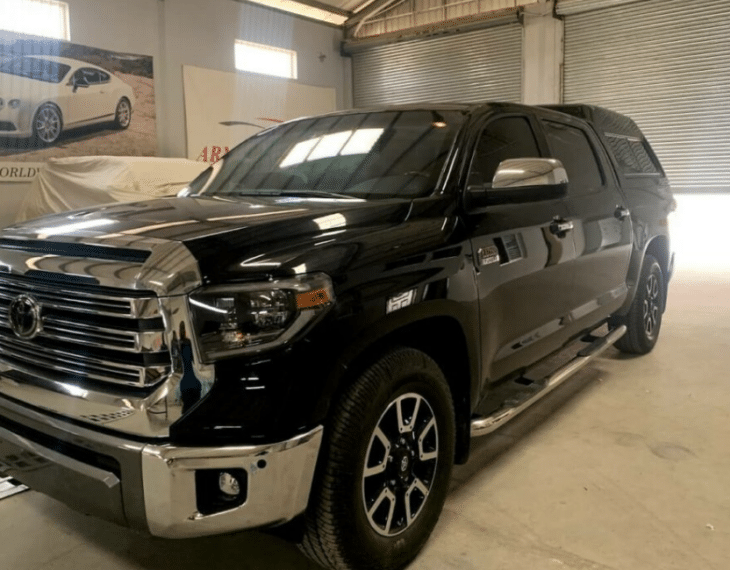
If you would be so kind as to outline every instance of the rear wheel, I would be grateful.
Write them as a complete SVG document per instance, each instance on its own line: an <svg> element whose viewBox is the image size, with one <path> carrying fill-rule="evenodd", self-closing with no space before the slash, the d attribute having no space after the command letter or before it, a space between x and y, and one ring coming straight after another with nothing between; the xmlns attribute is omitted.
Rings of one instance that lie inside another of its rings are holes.
<svg viewBox="0 0 730 570"><path fill-rule="evenodd" d="M438 520L445 499L454 458L454 413L450 390L442 372L432 359L416 349L403 348L389 353L374 364L346 391L336 406L305 520L305 534L300 546L304 553L323 566L338 570L394 570L406 566L423 547Z"/></svg>
<svg viewBox="0 0 730 570"><path fill-rule="evenodd" d="M120 129L124 129L128 128L131 121L131 116L132 112L131 105L128 99L122 98L118 103L115 114L115 119L114 123L116 128Z"/></svg>
<svg viewBox="0 0 730 570"><path fill-rule="evenodd" d="M657 260L652 255L647 255L644 260L641 274L636 293L629 312L623 321L627 328L627 332L616 343L616 347L624 352L636 354L645 354L651 351L657 342L660 330L664 303L664 278L662 270Z"/></svg>

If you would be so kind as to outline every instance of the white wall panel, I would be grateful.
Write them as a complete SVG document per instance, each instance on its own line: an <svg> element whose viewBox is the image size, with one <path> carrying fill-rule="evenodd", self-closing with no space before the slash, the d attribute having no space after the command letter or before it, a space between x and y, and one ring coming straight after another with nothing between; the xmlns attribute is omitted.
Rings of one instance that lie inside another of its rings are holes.
<svg viewBox="0 0 730 570"><path fill-rule="evenodd" d="M182 65L191 65L203 68L224 71L235 71L233 42L240 39L298 51L298 81L307 85L336 88L337 92L337 108L349 107L347 85L349 60L340 56L340 43L342 39L342 30L257 5L226 0L164 0L164 29L166 57L164 76L167 102L170 107L171 118L167 127L168 136L164 150L171 156L186 156Z"/></svg>

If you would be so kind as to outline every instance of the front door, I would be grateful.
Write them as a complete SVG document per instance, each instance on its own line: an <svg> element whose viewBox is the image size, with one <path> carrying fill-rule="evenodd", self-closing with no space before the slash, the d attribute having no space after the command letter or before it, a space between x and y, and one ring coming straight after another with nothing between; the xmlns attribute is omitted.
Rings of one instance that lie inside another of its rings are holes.
<svg viewBox="0 0 730 570"><path fill-rule="evenodd" d="M68 111L65 121L70 127L74 124L97 120L110 112L105 107L105 103L108 98L104 91L108 88L100 82L99 72L91 68L81 68L73 75L77 86L69 96Z"/></svg>
<svg viewBox="0 0 730 570"><path fill-rule="evenodd" d="M556 231L556 220L566 221L568 211L563 198L518 204L498 204L470 212L468 219L478 288L482 343L482 374L487 384L515 370L529 365L558 348L565 340L564 328L572 297L572 274L575 252L571 232ZM541 156L535 133L536 122L530 116L517 114L497 118L486 124L478 140L472 160L468 179L488 188L499 163L509 158L536 158Z"/></svg>

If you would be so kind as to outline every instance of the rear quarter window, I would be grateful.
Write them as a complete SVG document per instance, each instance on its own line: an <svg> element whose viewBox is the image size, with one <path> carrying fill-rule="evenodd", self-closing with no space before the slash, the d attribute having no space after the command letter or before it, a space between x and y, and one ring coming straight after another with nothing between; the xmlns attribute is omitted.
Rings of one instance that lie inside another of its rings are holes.
<svg viewBox="0 0 730 570"><path fill-rule="evenodd" d="M646 174L659 174L660 170L649 153L643 140L633 137L608 133L604 133L611 151L618 163L620 169L625 175Z"/></svg>

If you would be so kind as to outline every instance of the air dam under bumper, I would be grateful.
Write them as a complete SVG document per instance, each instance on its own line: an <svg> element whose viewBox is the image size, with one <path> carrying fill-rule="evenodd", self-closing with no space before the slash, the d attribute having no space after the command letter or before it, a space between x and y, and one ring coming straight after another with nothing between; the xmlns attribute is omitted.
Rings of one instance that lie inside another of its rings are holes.
<svg viewBox="0 0 730 570"><path fill-rule="evenodd" d="M169 445L145 445L81 428L50 418L41 423L39 413L31 412L20 424L18 415L6 407L19 408L10 402L4 402L0 411L0 470L38 491L68 504L71 508L165 538L186 538L277 525L292 519L304 511L307 505L323 431L322 426L284 442L251 446L221 447L177 447ZM201 514L197 506L196 471L219 469L223 471L246 471L246 500L239 506L207 515ZM61 435L60 427L70 427Z"/></svg>

